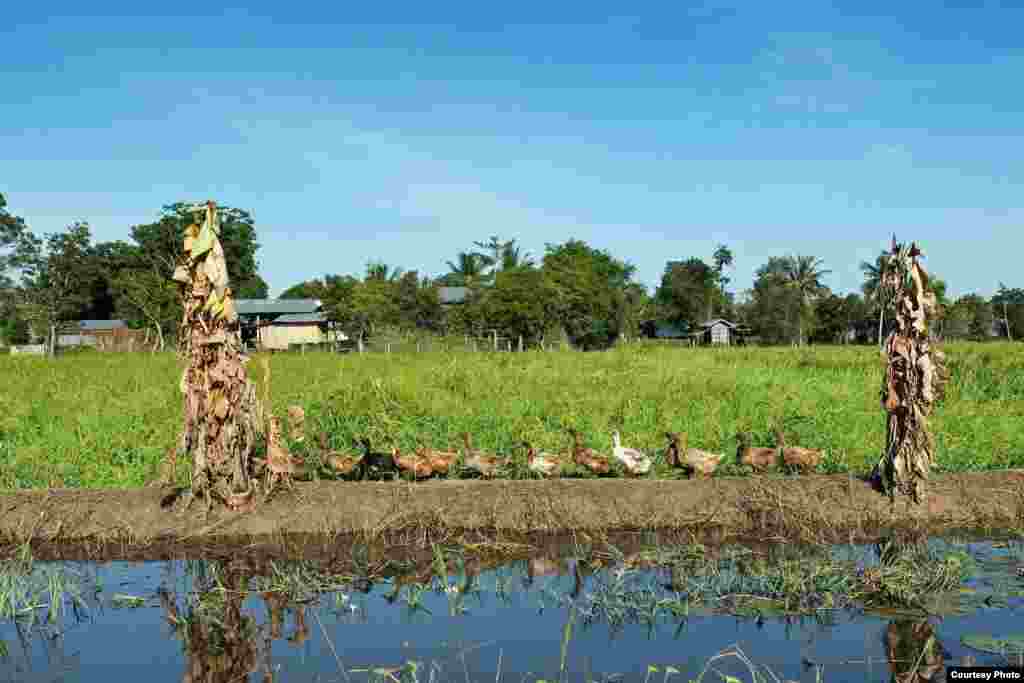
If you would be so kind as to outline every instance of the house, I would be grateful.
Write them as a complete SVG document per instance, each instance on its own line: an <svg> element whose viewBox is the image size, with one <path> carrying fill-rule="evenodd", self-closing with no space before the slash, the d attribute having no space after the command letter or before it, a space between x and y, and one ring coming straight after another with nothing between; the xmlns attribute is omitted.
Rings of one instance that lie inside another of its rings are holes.
<svg viewBox="0 0 1024 683"><path fill-rule="evenodd" d="M73 347L88 346L95 347L108 339L129 334L127 324L124 320L78 320L61 327L60 332L57 336L57 347Z"/></svg>
<svg viewBox="0 0 1024 683"><path fill-rule="evenodd" d="M743 325L719 318L707 321L699 325L700 330L696 335L700 344L727 345L743 344L745 335L749 334L749 329Z"/></svg>
<svg viewBox="0 0 1024 683"><path fill-rule="evenodd" d="M439 301L442 306L448 306L462 304L466 302L469 292L469 288L462 286L443 286L438 288L438 293Z"/></svg>
<svg viewBox="0 0 1024 683"><path fill-rule="evenodd" d="M333 340L342 341L349 339L346 335L333 328L322 311L322 301L315 299L240 299L235 302L236 311L240 319L243 344L254 343L258 348L284 350L293 344L316 344Z"/></svg>

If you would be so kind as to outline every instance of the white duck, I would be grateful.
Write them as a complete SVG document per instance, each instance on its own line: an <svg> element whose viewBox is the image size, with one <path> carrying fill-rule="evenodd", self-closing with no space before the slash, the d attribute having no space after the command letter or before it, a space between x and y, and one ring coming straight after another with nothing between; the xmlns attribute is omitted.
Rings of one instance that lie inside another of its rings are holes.
<svg viewBox="0 0 1024 683"><path fill-rule="evenodd" d="M639 450L623 447L620 440L620 435L618 431L612 432L613 448L613 455L624 467L627 472L632 475L643 475L649 473L652 465L652 459L644 454Z"/></svg>

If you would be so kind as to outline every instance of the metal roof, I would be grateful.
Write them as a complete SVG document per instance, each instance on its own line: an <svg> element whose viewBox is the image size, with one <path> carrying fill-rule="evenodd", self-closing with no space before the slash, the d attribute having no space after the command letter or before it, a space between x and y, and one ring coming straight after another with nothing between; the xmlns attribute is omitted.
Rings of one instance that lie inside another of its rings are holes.
<svg viewBox="0 0 1024 683"><path fill-rule="evenodd" d="M92 331L109 330L127 327L125 320L81 320L77 323L80 330L94 330Z"/></svg>
<svg viewBox="0 0 1024 683"><path fill-rule="evenodd" d="M469 291L469 287L450 287L447 286L438 288L438 293L440 304L447 304L462 303L466 300Z"/></svg>
<svg viewBox="0 0 1024 683"><path fill-rule="evenodd" d="M703 323L699 326L707 328L711 327L719 323L721 323L731 328L735 328L739 326L737 324L724 319L713 319L715 320L710 320Z"/></svg>
<svg viewBox="0 0 1024 683"><path fill-rule="evenodd" d="M273 324L286 323L296 324L307 323L321 323L326 321L325 316L321 313L302 313L282 315L273 320Z"/></svg>
<svg viewBox="0 0 1024 683"><path fill-rule="evenodd" d="M236 299L235 304L236 312L241 316L274 315L310 313L316 313L321 307L321 301L316 299Z"/></svg>

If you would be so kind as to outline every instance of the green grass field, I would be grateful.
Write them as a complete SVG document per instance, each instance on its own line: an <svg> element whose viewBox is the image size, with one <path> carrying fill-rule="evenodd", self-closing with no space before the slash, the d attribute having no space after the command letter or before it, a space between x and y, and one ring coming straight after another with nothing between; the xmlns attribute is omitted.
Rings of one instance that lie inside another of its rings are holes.
<svg viewBox="0 0 1024 683"><path fill-rule="evenodd" d="M470 431L478 447L505 453L524 438L548 450L566 450L568 426L581 430L590 446L610 452L610 429L620 429L624 445L662 452L665 430L689 432L691 446L734 454L737 428L753 432L755 445L772 445L771 425L784 425L790 443L826 449L824 472L868 472L878 458L884 437L884 419L878 400L883 360L874 347L701 349L634 345L604 353L550 352L505 353L279 354L271 357L273 409L282 417L288 404L301 404L307 412L307 434L329 433L332 447L348 448L353 435L369 435L376 446L457 445L459 432ZM153 478L160 458L175 441L181 421L181 397L177 390L181 367L173 355L69 353L56 359L0 356L0 488L81 487L136 487ZM1024 343L945 345L952 376L946 399L931 418L937 451L936 471L962 471L1024 467ZM259 362L248 366L255 381L262 381ZM179 476L186 481L186 463L179 463ZM732 464L719 472L740 473ZM656 476L671 476L658 464Z"/></svg>

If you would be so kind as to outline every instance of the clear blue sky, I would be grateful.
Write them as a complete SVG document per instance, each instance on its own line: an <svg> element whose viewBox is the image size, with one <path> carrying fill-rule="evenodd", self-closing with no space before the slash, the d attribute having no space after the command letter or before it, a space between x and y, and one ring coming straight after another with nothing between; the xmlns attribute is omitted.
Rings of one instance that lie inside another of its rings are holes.
<svg viewBox="0 0 1024 683"><path fill-rule="evenodd" d="M127 239L131 224L152 220L166 202L211 199L252 211L259 229L261 270L274 295L293 283L325 273L360 273L370 258L439 275L456 252L492 234L515 238L537 255L546 243L577 237L635 263L642 283L656 285L667 259L709 258L717 242L727 243L736 255L734 287L750 287L754 270L771 256L795 253L818 255L833 272L825 281L839 292L860 286L859 260L872 259L893 233L923 242L927 266L949 281L951 294L992 293L1000 279L1018 287L1024 243L1024 41L1024 8L996 3L794 2L707 3L251 3L252 9L210 10L213 4L181 0L166 6L179 16L138 14L147 3L7 3L0 28L0 190L37 233L57 231L73 219L89 219L98 240Z"/></svg>

